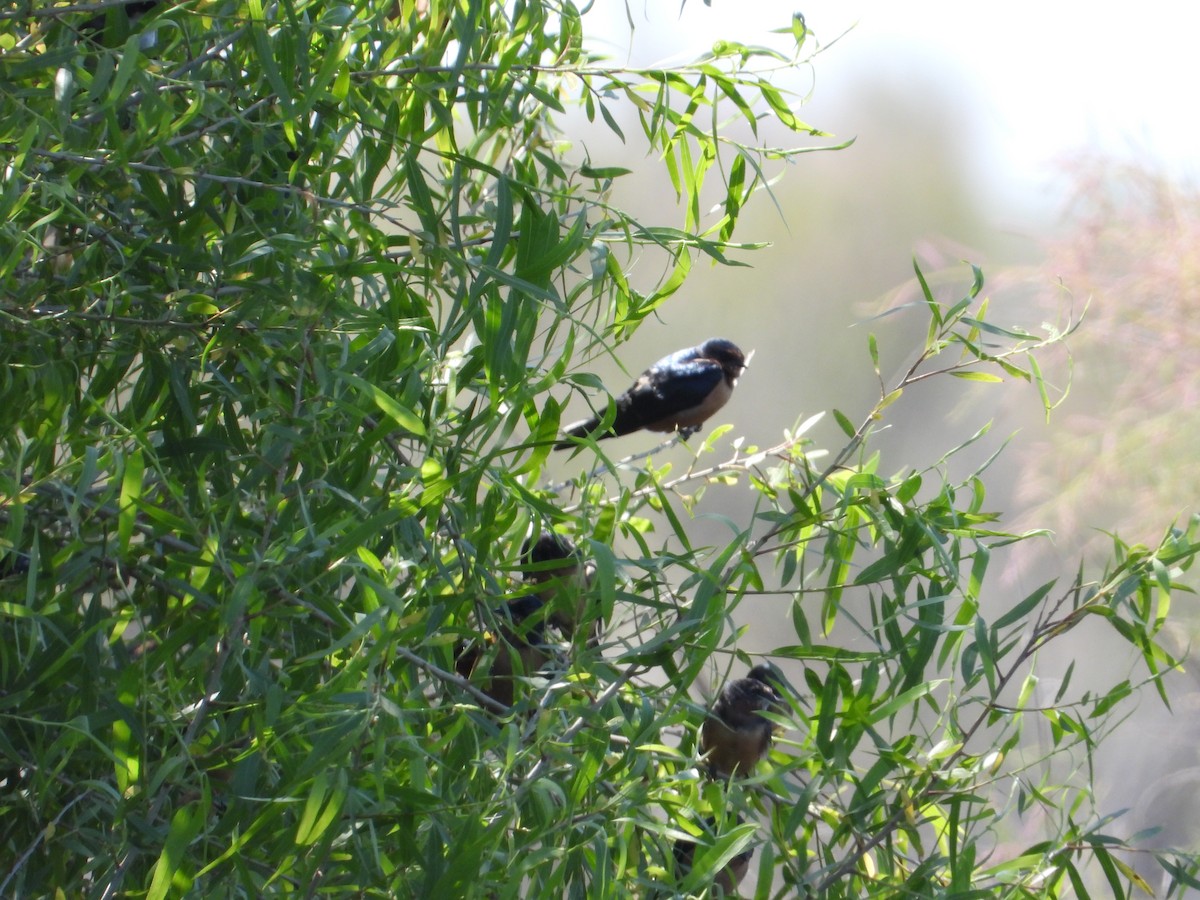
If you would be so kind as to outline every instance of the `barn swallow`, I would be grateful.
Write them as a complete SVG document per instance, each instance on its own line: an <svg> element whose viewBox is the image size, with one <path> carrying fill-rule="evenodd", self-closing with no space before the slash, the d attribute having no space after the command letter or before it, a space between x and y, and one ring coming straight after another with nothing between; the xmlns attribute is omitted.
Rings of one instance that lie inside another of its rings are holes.
<svg viewBox="0 0 1200 900"><path fill-rule="evenodd" d="M142 18L161 4L163 0L127 0L127 2L109 5L107 10L89 19L79 26L78 32L81 37L99 42L103 35L104 42L119 46ZM153 45L153 33L139 39L139 47L144 50ZM111 25L114 31L111 36L105 33Z"/></svg>
<svg viewBox="0 0 1200 900"><path fill-rule="evenodd" d="M735 774L744 777L750 775L767 753L777 726L759 714L765 711L782 715L788 709L781 692L785 683L781 676L765 665L757 665L750 670L747 677L734 680L726 684L701 727L700 734L700 750L707 760L712 777L732 778Z"/></svg>
<svg viewBox="0 0 1200 900"><path fill-rule="evenodd" d="M535 589L498 606L495 611L499 624L495 633L485 633L483 640L470 646L462 644L456 650L456 672L468 679L484 656L486 644L498 644L483 690L493 699L509 707L513 703L517 678L536 673L554 655L545 630L547 623L560 631L565 639L572 640L578 623L586 613L587 591L595 568L585 561L576 545L565 537L551 531L523 543L524 582Z"/></svg>
<svg viewBox="0 0 1200 900"><path fill-rule="evenodd" d="M734 896L738 885L746 875L753 852L753 848L748 848L733 857L715 876L713 884L721 889L721 896ZM681 839L676 841L673 847L673 854L676 866L676 872L681 879L690 872L694 860L696 844L692 840ZM706 823L710 832L716 828L716 818L710 815ZM739 817L737 824L742 823Z"/></svg>
<svg viewBox="0 0 1200 900"><path fill-rule="evenodd" d="M555 444L555 450L578 446L574 438L593 436L599 439L628 434L641 429L658 432L678 431L685 438L695 433L703 423L725 405L746 365L746 357L738 347L728 340L715 338L694 347L678 351L660 360L640 375L633 385L615 400L615 418L607 430L597 433L604 416L600 415L572 424L564 429L564 439Z"/></svg>
<svg viewBox="0 0 1200 900"><path fill-rule="evenodd" d="M588 600L587 593L594 579L595 567L592 563L585 561L577 546L564 536L553 532L548 532L526 541L521 552L526 568L525 581L538 587L535 595L548 609L547 621L559 630L567 640L572 640L579 622L584 619ZM600 624L598 618L593 624L593 639Z"/></svg>
<svg viewBox="0 0 1200 900"><path fill-rule="evenodd" d="M497 618L507 620L499 625L497 634L485 633L483 640L472 645L460 645L456 652L455 669L460 676L469 679L485 654L484 644L497 644L488 677L481 689L492 699L509 707L514 703L516 679L521 676L535 674L550 658L551 652L546 640L543 621L529 622L531 618L540 615L543 609L543 602L537 596L527 595L508 602L497 609Z"/></svg>

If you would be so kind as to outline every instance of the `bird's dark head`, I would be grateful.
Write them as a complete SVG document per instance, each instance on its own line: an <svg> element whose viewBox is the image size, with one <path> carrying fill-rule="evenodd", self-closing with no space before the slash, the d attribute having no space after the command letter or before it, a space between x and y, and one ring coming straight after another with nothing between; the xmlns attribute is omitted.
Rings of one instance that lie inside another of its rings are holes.
<svg viewBox="0 0 1200 900"><path fill-rule="evenodd" d="M720 699L714 710L722 721L731 728L735 729L752 723L756 725L762 721L758 715L761 711L780 712L781 698L774 688L765 682L750 678L732 680L726 684L721 694Z"/></svg>
<svg viewBox="0 0 1200 900"><path fill-rule="evenodd" d="M704 358L711 359L719 363L727 377L734 379L740 376L746 367L746 356L736 345L727 339L714 338L706 341L701 346L701 354Z"/></svg>
<svg viewBox="0 0 1200 900"><path fill-rule="evenodd" d="M758 682L768 687L780 701L775 705L777 712L787 707L786 697L798 698L799 694L776 665L769 663L760 663L752 667L748 673L747 678Z"/></svg>
<svg viewBox="0 0 1200 900"><path fill-rule="evenodd" d="M533 595L528 595L512 599L504 608L514 624L520 624L540 611L544 605L541 599Z"/></svg>
<svg viewBox="0 0 1200 900"><path fill-rule="evenodd" d="M570 640L575 633L578 625L586 620L592 622L593 636L598 636L600 618L588 616L589 603L588 594L596 572L594 564L588 562L575 544L561 535L550 532L525 542L522 552L525 583L536 586L536 596L548 609L547 621L558 629Z"/></svg>
<svg viewBox="0 0 1200 900"><path fill-rule="evenodd" d="M540 535L535 539L531 538L526 540L522 549L522 557L525 565L536 569L527 573L527 577L533 580L544 580L561 574L562 570L578 564L580 555L577 546L567 538L554 532L547 532ZM558 566L550 565L556 562L564 563Z"/></svg>
<svg viewBox="0 0 1200 900"><path fill-rule="evenodd" d="M751 668L746 677L767 685L777 693L781 695L787 690L788 686L781 673L772 665L760 663Z"/></svg>

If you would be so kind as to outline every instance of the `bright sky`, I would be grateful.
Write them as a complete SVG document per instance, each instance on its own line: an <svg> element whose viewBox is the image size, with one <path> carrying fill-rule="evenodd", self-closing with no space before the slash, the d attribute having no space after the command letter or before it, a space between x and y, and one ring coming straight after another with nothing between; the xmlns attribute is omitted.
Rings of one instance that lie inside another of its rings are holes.
<svg viewBox="0 0 1200 900"><path fill-rule="evenodd" d="M1200 119L1196 94L1200 84L1200 4L1159 0L1140 3L1010 0L1004 3L927 0L901 4L890 0L712 0L712 6L688 0L681 14L677 1L629 0L635 25L632 60L684 62L723 38L766 44L770 30L788 25L793 10L799 10L826 51L815 62L816 89L803 117L844 137L858 132L853 113L841 103L845 91L873 68L899 81L920 68L937 71L949 89L959 88L977 126L978 171L995 175L991 189L1037 207L1056 163L1081 151L1100 151L1125 158L1139 157L1195 181L1200 172ZM629 40L623 1L597 0L612 17L613 54L621 59Z"/></svg>

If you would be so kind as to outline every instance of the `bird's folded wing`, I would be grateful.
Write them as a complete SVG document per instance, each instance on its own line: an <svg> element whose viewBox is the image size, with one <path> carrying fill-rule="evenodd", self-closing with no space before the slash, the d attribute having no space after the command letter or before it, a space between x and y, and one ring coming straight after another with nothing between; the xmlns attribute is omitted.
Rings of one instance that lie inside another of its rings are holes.
<svg viewBox="0 0 1200 900"><path fill-rule="evenodd" d="M623 433L658 424L689 413L705 404L712 393L720 387L724 379L724 372L719 364L711 360L693 360L674 363L669 369L655 368L642 375L634 386L618 400L618 422L621 427L618 433Z"/></svg>

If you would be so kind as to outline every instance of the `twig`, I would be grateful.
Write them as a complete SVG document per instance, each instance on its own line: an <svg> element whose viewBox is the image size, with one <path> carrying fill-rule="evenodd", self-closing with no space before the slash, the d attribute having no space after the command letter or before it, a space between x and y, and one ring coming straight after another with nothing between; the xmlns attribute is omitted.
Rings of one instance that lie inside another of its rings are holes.
<svg viewBox="0 0 1200 900"><path fill-rule="evenodd" d="M41 828L30 845L15 862L5 878L0 884L0 895L6 895L6 889L8 885L28 859L43 841L59 823L72 807L89 796L89 792L85 790L63 806L63 807L47 826Z"/></svg>
<svg viewBox="0 0 1200 900"><path fill-rule="evenodd" d="M443 669L404 647L393 647L394 652L400 657L423 669L441 681L451 684L467 692L482 704L501 714L507 714L511 712L511 708L489 696L466 679L456 674Z"/></svg>
<svg viewBox="0 0 1200 900"><path fill-rule="evenodd" d="M644 666L637 662L628 666L623 673L605 688L590 705L590 710L594 712L605 704L630 680L645 670ZM522 780L517 790L518 795L528 790L541 776L550 763L544 755ZM566 743L571 741L576 734L584 728L588 720L584 715L580 715L557 739L559 742Z"/></svg>
<svg viewBox="0 0 1200 900"><path fill-rule="evenodd" d="M654 454L672 447L684 441L680 433L676 432L671 437L648 450L621 458L613 463L604 463L594 468L585 477L589 481L605 474L616 474L618 470L626 468L631 464L650 457ZM558 494L574 484L573 480L547 484L543 489L551 493ZM563 511L571 511L579 507L570 507Z"/></svg>
<svg viewBox="0 0 1200 900"><path fill-rule="evenodd" d="M943 768L950 769L960 760L968 756L967 744L999 706L995 701L1025 664L1035 655L1048 640L1058 636L1077 624L1081 616L1075 615L1086 607L1081 607L1059 620L1047 622L1035 629L1007 671L998 674L994 689L978 716L960 736L959 749L944 760ZM814 890L818 896L824 895L835 882L856 866L862 857L889 837L899 823L906 818L909 809L920 806L920 801L937 793L932 784L922 790L880 825L874 827L873 835L859 844L854 851L828 872ZM1088 602L1089 607L1097 598L1105 596L1114 589L1110 586L1098 590ZM1054 605L1057 610L1078 587L1074 584Z"/></svg>

